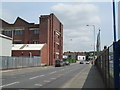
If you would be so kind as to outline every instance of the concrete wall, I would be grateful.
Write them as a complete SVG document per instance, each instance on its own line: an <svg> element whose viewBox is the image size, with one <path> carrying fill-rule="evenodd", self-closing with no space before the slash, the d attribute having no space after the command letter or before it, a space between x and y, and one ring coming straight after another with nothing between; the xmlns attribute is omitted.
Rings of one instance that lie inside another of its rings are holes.
<svg viewBox="0 0 120 90"><path fill-rule="evenodd" d="M12 43L12 39L8 37L4 36L0 34L0 56L11 56Z"/></svg>

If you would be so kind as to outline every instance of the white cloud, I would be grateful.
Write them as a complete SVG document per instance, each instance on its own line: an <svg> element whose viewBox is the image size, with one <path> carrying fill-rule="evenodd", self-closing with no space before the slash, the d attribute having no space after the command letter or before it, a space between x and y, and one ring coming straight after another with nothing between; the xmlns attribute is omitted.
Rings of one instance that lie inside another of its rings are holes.
<svg viewBox="0 0 120 90"><path fill-rule="evenodd" d="M55 5L51 8L52 12L56 15L63 24L64 26L64 51L72 50L73 51L82 51L93 50L93 47L90 46L93 45L94 41L93 43L93 31L90 29L94 29L91 27L86 27L85 25L89 24L94 25L92 24L96 25L101 23L100 17L98 16L99 8L96 6L92 4L72 4L74 5L68 4L64 4L60 3L60 4Z"/></svg>

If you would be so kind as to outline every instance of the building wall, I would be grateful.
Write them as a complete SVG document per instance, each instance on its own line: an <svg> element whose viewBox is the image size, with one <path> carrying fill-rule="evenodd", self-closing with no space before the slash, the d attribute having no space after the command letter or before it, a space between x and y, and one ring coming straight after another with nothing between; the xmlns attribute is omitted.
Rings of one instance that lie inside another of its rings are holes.
<svg viewBox="0 0 120 90"><path fill-rule="evenodd" d="M77 60L84 61L82 60L86 60L86 56L82 56L78 55L77 58Z"/></svg>
<svg viewBox="0 0 120 90"><path fill-rule="evenodd" d="M41 51L39 50L13 50L12 52L12 56L14 56L21 57L19 56L24 57L30 57L31 56L32 57L37 56L41 56Z"/></svg>
<svg viewBox="0 0 120 90"><path fill-rule="evenodd" d="M45 65L49 65L49 56L48 49L48 45L46 43L43 48L41 50L41 57L42 55L41 59L43 61L41 63Z"/></svg>
<svg viewBox="0 0 120 90"><path fill-rule="evenodd" d="M64 52L64 55L68 57L66 58L70 58L73 59L78 60L78 56L85 56L85 53L83 52L72 52L68 51L70 52Z"/></svg>
<svg viewBox="0 0 120 90"><path fill-rule="evenodd" d="M65 53L65 54L68 58L75 59L76 61L77 57L77 53L69 52L71 53L67 52L69 53Z"/></svg>
<svg viewBox="0 0 120 90"><path fill-rule="evenodd" d="M40 17L40 28L41 32L40 37L40 43L47 43L48 47L49 57L49 65L53 65L55 64L55 60L59 59L62 60L63 50L63 25L61 23L54 14L49 14L51 15L44 15Z"/></svg>
<svg viewBox="0 0 120 90"><path fill-rule="evenodd" d="M35 31L33 30L29 30L32 28L33 29L34 28L38 28L39 31L39 24L29 23L18 17L15 22L14 24L10 24L6 22L2 21L2 27L3 29L2 34L3 34L12 38L13 38L13 44L20 44L18 43L25 44L30 44L28 43L33 44L33 39L34 41L37 40L39 41L39 34L35 34L31 31ZM17 35L15 33L16 31L20 31L23 33L19 35ZM7 31L10 31L12 33L8 34L4 33Z"/></svg>
<svg viewBox="0 0 120 90"><path fill-rule="evenodd" d="M12 43L12 39L8 37L4 36L3 37L0 33L0 56L11 56Z"/></svg>
<svg viewBox="0 0 120 90"><path fill-rule="evenodd" d="M55 64L55 60L59 59L62 60L63 58L63 30L63 26L56 16L53 14L49 14L51 15L41 15L40 19L40 23L39 24L29 23L22 19L18 17L16 20L14 24L10 24L2 20L2 27L3 29L2 33L5 34L5 31L11 31L11 34L7 36L9 36L13 38L13 42L14 44L20 42L18 43L27 44L33 44L33 41L36 40L37 40L39 45L40 44L46 43L47 44L46 47L48 50L47 49L48 55L48 61L46 60L45 60L47 64L48 62L49 61L49 65L51 65ZM34 34L32 29L34 29L37 28L39 30L39 34ZM15 35L15 31L18 31L16 30L21 30L22 32L22 34L20 35ZM14 55L17 53L13 54L15 53L12 54Z"/></svg>

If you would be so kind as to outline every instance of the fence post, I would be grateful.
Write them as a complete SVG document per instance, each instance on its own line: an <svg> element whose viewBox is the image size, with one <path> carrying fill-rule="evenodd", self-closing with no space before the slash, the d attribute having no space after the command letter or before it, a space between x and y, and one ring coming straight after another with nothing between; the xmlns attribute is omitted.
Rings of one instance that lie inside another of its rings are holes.
<svg viewBox="0 0 120 90"><path fill-rule="evenodd" d="M120 51L119 47L120 49L118 42L114 42L113 44L114 58L114 88L119 89L120 89L119 86L119 62L120 53L119 49Z"/></svg>

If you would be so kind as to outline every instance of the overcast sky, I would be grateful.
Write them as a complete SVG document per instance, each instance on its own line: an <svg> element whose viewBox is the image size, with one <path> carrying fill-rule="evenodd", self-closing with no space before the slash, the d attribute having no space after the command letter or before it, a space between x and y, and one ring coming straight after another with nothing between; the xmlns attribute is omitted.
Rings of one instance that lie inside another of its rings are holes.
<svg viewBox="0 0 120 90"><path fill-rule="evenodd" d="M2 12L2 14L1 18L8 22L9 23L14 23L15 20L18 16L31 23L39 23L39 19L40 15L54 13L63 24L64 28L64 51L89 51L93 50L94 45L93 26L85 26L88 25L95 25L96 36L94 37L97 37L98 30L100 29L101 31L101 49L103 49L104 45L110 46L111 45L113 41L113 37L112 12L112 3L110 2L2 2L2 9L0 6L0 12ZM96 41L96 38L95 39Z"/></svg>

